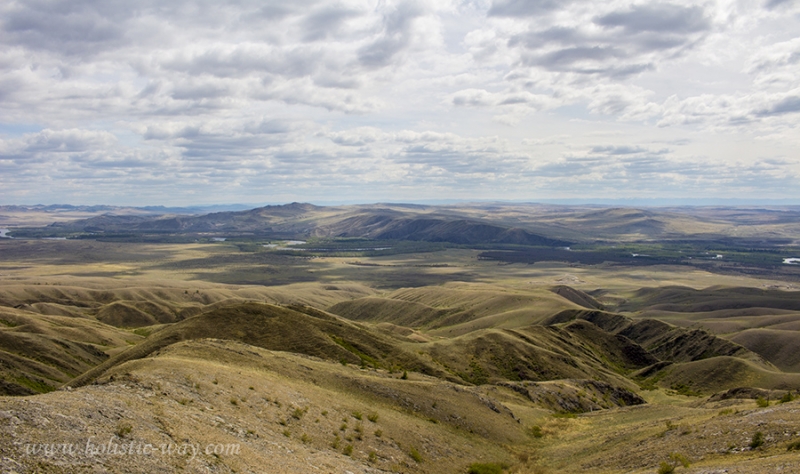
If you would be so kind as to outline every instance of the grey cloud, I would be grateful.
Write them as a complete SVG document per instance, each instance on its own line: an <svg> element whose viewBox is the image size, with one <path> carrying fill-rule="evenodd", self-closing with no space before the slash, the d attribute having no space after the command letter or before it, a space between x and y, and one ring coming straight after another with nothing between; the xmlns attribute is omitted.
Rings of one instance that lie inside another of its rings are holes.
<svg viewBox="0 0 800 474"><path fill-rule="evenodd" d="M560 0L494 0L491 7L488 12L489 16L523 17L530 16L535 16L542 13L558 9L571 2L568 0L558 1Z"/></svg>
<svg viewBox="0 0 800 474"><path fill-rule="evenodd" d="M407 1L402 3L384 17L383 29L378 39L360 50L358 56L359 62L364 66L370 68L376 68L388 65L394 56L409 45L411 38L411 30L414 20L423 14L423 9L415 1Z"/></svg>
<svg viewBox="0 0 800 474"><path fill-rule="evenodd" d="M582 60L601 61L608 59L623 57L624 53L612 47L592 46L579 46L558 50L535 58L535 63L554 69L561 69Z"/></svg>
<svg viewBox="0 0 800 474"><path fill-rule="evenodd" d="M555 72L569 72L585 75L601 76L613 79L624 79L657 68L658 61L679 55L694 47L711 29L711 23L702 7L686 7L670 4L640 5L594 17L593 23L601 28L591 28L584 25L574 26L553 23L552 19L530 23L528 32L511 36L508 41L508 47L520 49L520 57L523 64ZM522 8L521 4L513 3L514 8Z"/></svg>
<svg viewBox="0 0 800 474"><path fill-rule="evenodd" d="M516 46L523 42L528 48L536 48L546 43L573 44L579 42L587 41L589 37L576 28L556 26L540 31L530 31L526 34L513 37L509 40L509 46Z"/></svg>
<svg viewBox="0 0 800 474"><path fill-rule="evenodd" d="M668 153L669 149L662 149L654 151L638 146L595 146L590 149L592 153L611 155L625 155L646 153L663 154Z"/></svg>
<svg viewBox="0 0 800 474"><path fill-rule="evenodd" d="M800 112L800 97L796 96L789 96L776 103L769 108L760 110L756 114L763 117L781 115Z"/></svg>
<svg viewBox="0 0 800 474"><path fill-rule="evenodd" d="M227 87L209 83L201 83L197 84L184 84L174 89L171 95L172 98L178 100L190 100L213 99L227 96L229 93Z"/></svg>
<svg viewBox="0 0 800 474"><path fill-rule="evenodd" d="M792 2L794 0L767 0L764 6L768 9L773 9L778 7L784 4Z"/></svg>
<svg viewBox="0 0 800 474"><path fill-rule="evenodd" d="M598 159L576 158L569 158L556 162L548 163L537 167L533 170L532 175L537 176L555 178L580 176L589 174L604 165L603 161Z"/></svg>
<svg viewBox="0 0 800 474"><path fill-rule="evenodd" d="M313 73L322 62L325 52L318 48L305 48L301 47L279 48L266 44L252 44L248 45L239 45L226 49L217 48L204 51L197 55L189 57L179 57L167 59L162 62L162 66L170 70L183 72L193 75L212 75L223 78L232 78L241 77L251 73L271 73L288 77L301 77Z"/></svg>
<svg viewBox="0 0 800 474"><path fill-rule="evenodd" d="M700 163L672 160L664 156L653 155L637 156L626 155L618 156L609 154L603 157L582 157L568 156L557 162L549 163L536 168L532 175L550 178L572 178L585 182L599 183L623 180L638 188L653 186L654 180L661 181L660 186L664 182L672 180L675 174L685 178L706 179L717 177L714 172Z"/></svg>
<svg viewBox="0 0 800 474"><path fill-rule="evenodd" d="M337 34L345 21L351 18L358 16L360 12L349 9L330 7L326 7L313 13L304 19L303 23L304 35L303 39L306 41L318 41L326 39Z"/></svg>
<svg viewBox="0 0 800 474"><path fill-rule="evenodd" d="M45 152L50 153L75 153L82 152L99 148L106 148L116 142L116 138L108 132L101 131L71 130L54 130L46 129L36 134L25 137L24 142L24 154L33 154Z"/></svg>
<svg viewBox="0 0 800 474"><path fill-rule="evenodd" d="M697 6L687 7L671 4L664 4L648 5L634 5L629 11L611 13L595 19L596 24L606 27L621 27L626 33L631 35L648 32L673 34L677 33L684 34L706 31L710 28L710 24L702 8Z"/></svg>
<svg viewBox="0 0 800 474"><path fill-rule="evenodd" d="M93 5L82 2L60 2L32 1L30 2L15 2L2 11L2 30L10 40L11 44L21 45L35 49L49 50L71 55L83 55L116 47L123 40L125 30L112 19L106 17Z"/></svg>

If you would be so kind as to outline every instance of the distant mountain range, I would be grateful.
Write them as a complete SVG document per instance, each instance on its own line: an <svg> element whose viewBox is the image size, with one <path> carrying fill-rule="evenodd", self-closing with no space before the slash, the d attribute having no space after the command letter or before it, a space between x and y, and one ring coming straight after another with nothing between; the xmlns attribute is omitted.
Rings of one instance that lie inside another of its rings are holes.
<svg viewBox="0 0 800 474"><path fill-rule="evenodd" d="M271 205L250 209L241 209L237 206L215 206L211 208L175 208L161 207L125 208L110 206L0 206L0 213L39 213L39 222L46 213L62 213L46 227L13 228L12 236L29 237L127 234L131 235L231 237L244 236L272 239L344 238L362 238L376 240L443 242L468 245L497 244L555 247L566 247L574 243L686 240L727 242L736 239L738 244L755 245L789 245L800 235L800 212L797 208L715 207L638 208L495 203L428 206L413 204L374 204L339 206L321 206L298 202L282 205Z"/></svg>

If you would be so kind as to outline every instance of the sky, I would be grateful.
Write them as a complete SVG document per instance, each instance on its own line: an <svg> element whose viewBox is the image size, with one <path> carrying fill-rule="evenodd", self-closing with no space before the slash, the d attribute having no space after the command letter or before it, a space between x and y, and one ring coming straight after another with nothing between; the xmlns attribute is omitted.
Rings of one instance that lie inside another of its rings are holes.
<svg viewBox="0 0 800 474"><path fill-rule="evenodd" d="M0 204L192 205L234 203L331 202L416 202L440 200L578 201L627 200L770 200L800 204L800 0L619 1L549 0L373 0L313 1L0 0Z"/></svg>

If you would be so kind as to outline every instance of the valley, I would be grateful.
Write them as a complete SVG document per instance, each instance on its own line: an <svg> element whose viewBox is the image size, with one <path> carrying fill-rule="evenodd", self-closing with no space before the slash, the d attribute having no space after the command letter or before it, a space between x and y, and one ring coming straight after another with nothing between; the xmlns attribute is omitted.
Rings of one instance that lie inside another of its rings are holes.
<svg viewBox="0 0 800 474"><path fill-rule="evenodd" d="M524 205L424 206L383 205L324 207L296 204L208 214L109 214L107 209L42 225L40 209L27 227L20 210L0 243L0 463L9 472L63 472L176 470L238 472L659 472L662 463L675 464L675 472L768 472L797 469L800 432L800 356L800 267L782 263L799 254L797 209L618 209ZM238 446L224 453L93 455L84 449L89 439L113 445ZM82 447L75 453L30 454L30 447L48 443Z"/></svg>

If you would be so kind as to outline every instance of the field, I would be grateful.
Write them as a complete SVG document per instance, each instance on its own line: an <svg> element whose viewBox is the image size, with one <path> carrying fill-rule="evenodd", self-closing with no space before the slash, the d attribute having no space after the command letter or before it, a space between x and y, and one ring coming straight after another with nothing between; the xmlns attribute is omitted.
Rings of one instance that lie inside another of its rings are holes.
<svg viewBox="0 0 800 474"><path fill-rule="evenodd" d="M533 472L665 472L662 462L680 472L792 472L800 467L795 450L800 444L800 355L800 271L782 260L797 255L795 210L674 209L661 211L515 206L440 208L389 206L326 208L296 204L243 212L156 217L130 210L115 218L82 209L79 222L59 218L57 226L37 227L49 215L38 209L25 227L25 211L15 210L11 239L0 239L0 450L3 471L36 472L211 470L218 472ZM29 451L45 442L86 447L88 440L119 445L184 445L183 454L118 456ZM220 454L185 451L197 446L228 446Z"/></svg>

